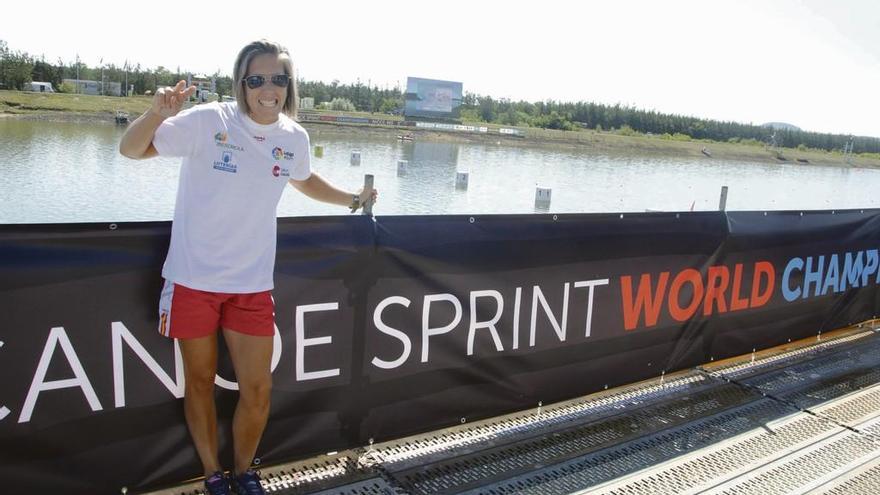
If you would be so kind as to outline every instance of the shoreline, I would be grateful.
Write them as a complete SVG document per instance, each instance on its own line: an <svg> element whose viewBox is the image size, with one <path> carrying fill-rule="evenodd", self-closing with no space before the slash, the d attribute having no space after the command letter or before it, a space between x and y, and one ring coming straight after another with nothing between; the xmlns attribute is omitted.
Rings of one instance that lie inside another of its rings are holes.
<svg viewBox="0 0 880 495"><path fill-rule="evenodd" d="M115 114L106 113L84 112L54 111L48 111L44 112L12 113L0 112L0 118L5 118L30 121L62 122L71 123L100 123L115 124Z"/></svg>
<svg viewBox="0 0 880 495"><path fill-rule="evenodd" d="M880 169L880 160L866 157L855 156L848 164L842 155L813 150L783 149L785 160L778 159L775 153L764 147L730 143L701 141L677 141L665 140L657 136L624 136L608 132L586 131L550 131L542 129L525 128L526 136L520 137L491 134L469 133L453 131L447 132L431 130L373 125L318 122L300 122L307 130L331 128L344 132L395 136L405 132L413 135L416 140L421 139L437 142L444 142L501 145L517 147L562 149L567 150L587 150L599 153L636 154L641 155L650 154L668 157L697 158L709 161L751 161L765 164ZM703 149L710 149L712 156L705 156Z"/></svg>
<svg viewBox="0 0 880 495"><path fill-rule="evenodd" d="M608 132L598 132L593 130L561 131L536 128L520 128L526 134L522 137L454 131L442 131L381 125L307 121L299 123L308 130L334 129L345 132L394 137L403 133L411 134L417 139L440 142L487 144L519 147L588 150L603 153L616 153L651 154L669 157L698 158L710 161L744 160L769 164L880 169L880 160L856 155L852 159L852 163L848 163L842 154L814 150L782 149L783 160L778 159L775 153L763 147L732 143L705 141L674 141L646 135L627 136ZM12 119L34 121L104 124L115 125L114 113L104 112L49 111L32 110L20 113L0 112L0 119ZM703 152L705 148L712 156L706 156ZM139 114L129 112L132 118Z"/></svg>

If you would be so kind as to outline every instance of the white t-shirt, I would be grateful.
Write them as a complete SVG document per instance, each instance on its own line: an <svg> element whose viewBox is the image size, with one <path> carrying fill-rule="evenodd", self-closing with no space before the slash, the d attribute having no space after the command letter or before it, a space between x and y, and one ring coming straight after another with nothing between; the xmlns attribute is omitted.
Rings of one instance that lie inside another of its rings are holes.
<svg viewBox="0 0 880 495"><path fill-rule="evenodd" d="M283 113L275 124L259 125L239 110L236 103L211 103L193 107L165 120L156 131L152 142L160 155L183 157L169 249L162 273L164 279L198 290L229 293L253 293L272 289L276 246L276 208L288 179L305 180L310 176L309 139L307 131Z"/></svg>

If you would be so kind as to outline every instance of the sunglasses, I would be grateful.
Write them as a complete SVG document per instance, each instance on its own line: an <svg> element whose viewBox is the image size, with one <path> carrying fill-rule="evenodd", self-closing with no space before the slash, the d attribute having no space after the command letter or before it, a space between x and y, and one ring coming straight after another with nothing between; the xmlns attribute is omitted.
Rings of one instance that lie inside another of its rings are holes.
<svg viewBox="0 0 880 495"><path fill-rule="evenodd" d="M252 75L244 78L243 81L249 89L256 89L262 87L266 82L267 77L262 75ZM271 83L279 87L288 87L290 77L286 74L277 74L275 75L269 76Z"/></svg>

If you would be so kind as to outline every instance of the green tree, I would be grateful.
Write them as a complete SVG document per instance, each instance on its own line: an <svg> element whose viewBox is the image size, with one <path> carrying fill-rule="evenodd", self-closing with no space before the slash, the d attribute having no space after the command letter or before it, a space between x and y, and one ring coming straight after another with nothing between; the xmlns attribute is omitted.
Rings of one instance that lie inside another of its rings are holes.
<svg viewBox="0 0 880 495"><path fill-rule="evenodd" d="M379 107L379 111L383 113L398 113L402 110L403 104L402 99L390 98L387 97L382 99Z"/></svg>
<svg viewBox="0 0 880 495"><path fill-rule="evenodd" d="M35 61L31 75L32 81L50 82L56 89L60 87L62 81L63 66L58 66L48 63L42 58L39 60Z"/></svg>
<svg viewBox="0 0 880 495"><path fill-rule="evenodd" d="M337 97L332 100L329 105L331 110L342 111L355 111L355 106L349 99Z"/></svg>
<svg viewBox="0 0 880 495"><path fill-rule="evenodd" d="M216 91L219 95L224 96L234 96L233 83L232 78L228 76L221 75L219 69L211 76L215 79Z"/></svg>
<svg viewBox="0 0 880 495"><path fill-rule="evenodd" d="M486 122L494 122L496 118L497 114L496 107L496 103L491 97L487 96L481 96L479 99L479 114L481 119Z"/></svg>
<svg viewBox="0 0 880 495"><path fill-rule="evenodd" d="M559 114L557 111L553 110L547 115L542 116L535 120L535 125L544 128L562 130L571 130L575 129L575 125L564 116Z"/></svg>
<svg viewBox="0 0 880 495"><path fill-rule="evenodd" d="M503 115L501 119L501 123L512 126L517 126L520 122L520 117L514 106L510 105L507 110Z"/></svg>
<svg viewBox="0 0 880 495"><path fill-rule="evenodd" d="M6 42L0 39L0 89L8 89L5 78L5 74L8 55L9 51L8 46Z"/></svg>
<svg viewBox="0 0 880 495"><path fill-rule="evenodd" d="M160 65L153 71L154 85L154 91L158 87L172 86L178 82L175 80L175 76L167 69Z"/></svg>
<svg viewBox="0 0 880 495"><path fill-rule="evenodd" d="M25 52L11 52L5 42L0 45L0 87L8 89L22 89L24 85L32 80L32 73L34 66L33 59Z"/></svg>

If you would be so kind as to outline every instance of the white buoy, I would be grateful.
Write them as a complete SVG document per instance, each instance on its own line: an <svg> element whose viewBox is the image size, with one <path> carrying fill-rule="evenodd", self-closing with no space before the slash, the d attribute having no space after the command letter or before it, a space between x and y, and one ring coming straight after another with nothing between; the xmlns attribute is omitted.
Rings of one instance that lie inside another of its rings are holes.
<svg viewBox="0 0 880 495"><path fill-rule="evenodd" d="M468 189L469 172L464 172L456 171L456 189Z"/></svg>
<svg viewBox="0 0 880 495"><path fill-rule="evenodd" d="M399 176L403 176L407 175L408 165L408 161L406 160L399 160L397 163L397 175Z"/></svg>
<svg viewBox="0 0 880 495"><path fill-rule="evenodd" d="M351 156L351 158L350 162L352 166L359 166L361 162L361 155L360 151L352 151Z"/></svg>
<svg viewBox="0 0 880 495"><path fill-rule="evenodd" d="M551 202L551 195L552 191L550 188L546 188L536 187L535 200L535 208L548 209Z"/></svg>

